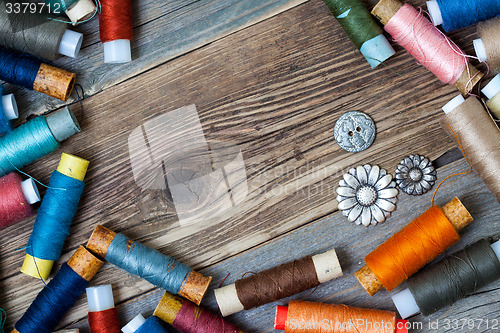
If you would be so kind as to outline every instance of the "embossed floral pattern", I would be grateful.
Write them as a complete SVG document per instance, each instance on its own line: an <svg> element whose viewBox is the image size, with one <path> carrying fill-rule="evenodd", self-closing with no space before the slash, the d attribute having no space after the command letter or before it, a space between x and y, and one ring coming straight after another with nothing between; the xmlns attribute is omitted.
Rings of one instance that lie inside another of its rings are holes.
<svg viewBox="0 0 500 333"><path fill-rule="evenodd" d="M435 169L431 164L430 160L420 155L409 155L402 160L398 165L396 169L396 174L395 176L396 182L399 188L406 193L412 195L422 195L431 189L437 178Z"/></svg>

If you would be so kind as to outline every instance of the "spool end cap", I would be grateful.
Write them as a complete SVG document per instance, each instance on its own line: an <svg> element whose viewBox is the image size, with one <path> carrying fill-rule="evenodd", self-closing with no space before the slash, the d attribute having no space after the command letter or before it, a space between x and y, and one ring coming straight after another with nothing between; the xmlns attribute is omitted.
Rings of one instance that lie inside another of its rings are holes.
<svg viewBox="0 0 500 333"><path fill-rule="evenodd" d="M57 171L69 177L82 181L84 180L88 167L90 162L84 159L67 153L63 153L60 162L58 166Z"/></svg>
<svg viewBox="0 0 500 333"><path fill-rule="evenodd" d="M131 49L130 40L120 39L121 40L116 40L103 43L104 47L104 63L126 63L131 61Z"/></svg>
<svg viewBox="0 0 500 333"><path fill-rule="evenodd" d="M113 294L111 284L103 285L92 287L86 288L87 299L88 303L89 312L96 312L103 311L111 309L115 307Z"/></svg>
<svg viewBox="0 0 500 333"><path fill-rule="evenodd" d="M17 119L19 115L18 108L15 98L13 94L10 94L2 96L2 102L5 115L8 120L12 120Z"/></svg>
<svg viewBox="0 0 500 333"><path fill-rule="evenodd" d="M64 108L55 112L51 114L46 117L47 124L55 139L59 142L61 142L67 139L73 135L80 132L81 130L80 126L75 116L68 107L64 107Z"/></svg>
<svg viewBox="0 0 500 333"><path fill-rule="evenodd" d="M458 95L442 107L442 110L447 114L454 110L454 109L460 105L465 102L465 100L462 95Z"/></svg>
<svg viewBox="0 0 500 333"><path fill-rule="evenodd" d="M407 318L411 316L420 312L420 309L417 304L414 297L409 289L406 289L402 291L391 296L393 302L402 318Z"/></svg>
<svg viewBox="0 0 500 333"><path fill-rule="evenodd" d="M21 183L22 189L26 199L27 200L29 204L33 204L39 202L41 198L40 197L39 191L34 180L32 178L28 178Z"/></svg>
<svg viewBox="0 0 500 333"><path fill-rule="evenodd" d="M481 62L486 62L487 60L487 56L484 44L482 40L483 39L476 39L474 40L473 41L473 45L477 56Z"/></svg>
<svg viewBox="0 0 500 333"><path fill-rule="evenodd" d="M28 254L26 254L21 270L21 272L27 275L44 280L48 279L54 263L54 261L35 258Z"/></svg>
<svg viewBox="0 0 500 333"><path fill-rule="evenodd" d="M500 92L500 74L498 74L480 91L489 99L491 99Z"/></svg>
<svg viewBox="0 0 500 333"><path fill-rule="evenodd" d="M133 333L139 329L145 322L146 321L142 314L139 314L133 319L125 326L120 330L124 333Z"/></svg>
<svg viewBox="0 0 500 333"><path fill-rule="evenodd" d="M407 327L408 320L406 320L396 319L396 328L395 333L408 333L408 325Z"/></svg>
<svg viewBox="0 0 500 333"><path fill-rule="evenodd" d="M443 21L442 14L437 1L435 0L430 0L432 1L427 1L427 7L432 21L435 26L442 25Z"/></svg>
<svg viewBox="0 0 500 333"><path fill-rule="evenodd" d="M387 40L383 34L381 34L363 43L360 49L360 51L373 69L396 53L395 51Z"/></svg>
<svg viewBox="0 0 500 333"><path fill-rule="evenodd" d="M500 240L499 240L495 242L490 245L493 250L498 258L500 262Z"/></svg>
<svg viewBox="0 0 500 333"><path fill-rule="evenodd" d="M276 309L275 320L275 329L278 330L285 330L286 328L286 324L288 313L288 307L286 306L277 305Z"/></svg>
<svg viewBox="0 0 500 333"><path fill-rule="evenodd" d="M66 30L62 37L61 41L59 45L59 53L66 56L74 58L77 57L81 47L83 39L83 34L67 29Z"/></svg>

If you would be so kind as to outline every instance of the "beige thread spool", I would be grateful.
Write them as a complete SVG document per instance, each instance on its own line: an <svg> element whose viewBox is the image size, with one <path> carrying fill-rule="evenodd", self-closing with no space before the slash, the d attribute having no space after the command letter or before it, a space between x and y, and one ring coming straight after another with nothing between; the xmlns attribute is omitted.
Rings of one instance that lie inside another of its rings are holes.
<svg viewBox="0 0 500 333"><path fill-rule="evenodd" d="M498 72L500 69L500 40L498 37L500 34L500 18L498 17L487 21L479 23L477 27L477 32L480 38L473 41L473 45L477 56L481 61L487 62L491 70Z"/></svg>

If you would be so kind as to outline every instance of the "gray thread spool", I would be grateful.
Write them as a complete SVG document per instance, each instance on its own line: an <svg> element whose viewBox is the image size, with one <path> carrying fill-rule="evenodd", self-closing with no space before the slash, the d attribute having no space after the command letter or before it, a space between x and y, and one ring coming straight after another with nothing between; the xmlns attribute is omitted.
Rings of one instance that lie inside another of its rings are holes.
<svg viewBox="0 0 500 333"><path fill-rule="evenodd" d="M56 60L60 54L72 57L76 57L80 49L83 37L82 34L67 29L67 24L51 20L44 16L33 14L8 14L3 4L0 4L0 44L19 51L32 54L38 57L50 60Z"/></svg>

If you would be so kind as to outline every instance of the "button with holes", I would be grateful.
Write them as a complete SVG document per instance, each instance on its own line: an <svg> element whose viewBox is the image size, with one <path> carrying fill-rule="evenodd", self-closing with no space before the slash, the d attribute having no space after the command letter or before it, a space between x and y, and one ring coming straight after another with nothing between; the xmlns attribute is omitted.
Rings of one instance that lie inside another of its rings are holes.
<svg viewBox="0 0 500 333"><path fill-rule="evenodd" d="M334 128L334 136L336 141L340 147L349 152L353 152L354 153L363 151L370 147L375 139L376 131L375 125L373 121L369 116L362 112L356 111L350 111L341 116L337 121Z"/></svg>

